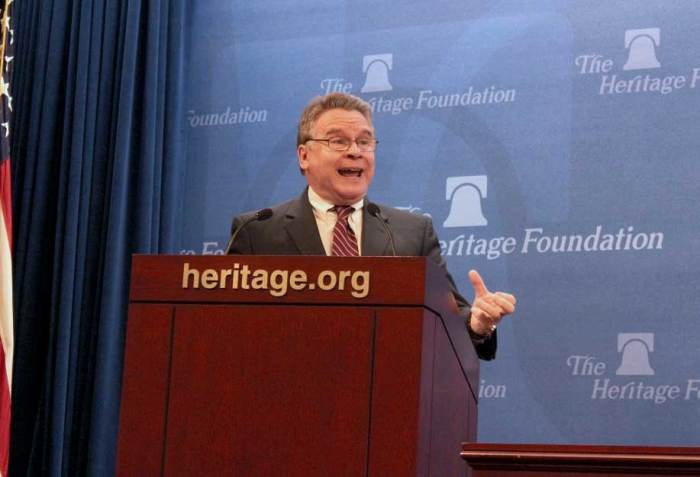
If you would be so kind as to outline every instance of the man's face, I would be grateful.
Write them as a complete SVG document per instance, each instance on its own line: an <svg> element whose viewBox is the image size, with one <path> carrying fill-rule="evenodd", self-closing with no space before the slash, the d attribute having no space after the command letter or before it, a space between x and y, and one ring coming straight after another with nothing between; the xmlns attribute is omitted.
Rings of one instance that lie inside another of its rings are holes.
<svg viewBox="0 0 700 477"><path fill-rule="evenodd" d="M335 137L343 137L353 141L348 150L341 152L331 149L326 142L310 141L297 147L297 154L300 167L304 172L308 183L319 196L334 205L350 205L363 198L366 194L374 174L374 151L368 152L360 151L354 140L374 138L374 130L366 118L358 111L349 111L342 109L332 109L322 113L313 124L311 136L315 139L329 139Z"/></svg>

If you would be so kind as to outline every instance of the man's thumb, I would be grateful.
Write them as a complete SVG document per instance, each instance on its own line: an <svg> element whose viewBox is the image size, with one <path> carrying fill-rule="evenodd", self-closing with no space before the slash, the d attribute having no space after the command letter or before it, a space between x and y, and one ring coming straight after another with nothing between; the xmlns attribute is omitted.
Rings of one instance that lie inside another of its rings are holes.
<svg viewBox="0 0 700 477"><path fill-rule="evenodd" d="M469 270L469 278L474 289L476 297L479 297L489 293L489 292L485 285L483 280L479 274L476 270Z"/></svg>

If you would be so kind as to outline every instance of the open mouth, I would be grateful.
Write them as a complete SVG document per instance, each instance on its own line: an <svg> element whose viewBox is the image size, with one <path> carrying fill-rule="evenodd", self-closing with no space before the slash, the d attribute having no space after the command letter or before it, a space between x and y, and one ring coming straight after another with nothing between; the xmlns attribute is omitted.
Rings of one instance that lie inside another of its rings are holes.
<svg viewBox="0 0 700 477"><path fill-rule="evenodd" d="M363 169L359 168L341 168L337 170L339 174L345 177L359 177L363 174Z"/></svg>

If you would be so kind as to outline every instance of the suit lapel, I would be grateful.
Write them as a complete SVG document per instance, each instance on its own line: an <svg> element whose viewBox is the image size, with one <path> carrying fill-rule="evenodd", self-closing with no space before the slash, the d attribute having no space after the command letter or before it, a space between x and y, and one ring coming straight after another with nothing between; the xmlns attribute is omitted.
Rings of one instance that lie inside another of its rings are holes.
<svg viewBox="0 0 700 477"><path fill-rule="evenodd" d="M367 211L368 198L365 198L365 207L363 207L363 226L361 246L361 252L363 256L382 256L387 254L386 251L388 244L388 239L385 231L379 219L370 215Z"/></svg>
<svg viewBox="0 0 700 477"><path fill-rule="evenodd" d="M325 250L319 234L318 229L311 205L308 200L308 192L306 188L299 198L290 205L286 212L287 221L285 228L292 241L302 255L325 255ZM363 209L363 221L361 247L362 256L382 256L387 255L388 239L379 219L368 214L366 205ZM369 202L365 198L365 205Z"/></svg>
<svg viewBox="0 0 700 477"><path fill-rule="evenodd" d="M285 228L291 239L299 251L303 255L325 255L325 251L319 234L318 229L311 205L308 200L308 191L305 189L301 196L291 204L286 213L287 223Z"/></svg>

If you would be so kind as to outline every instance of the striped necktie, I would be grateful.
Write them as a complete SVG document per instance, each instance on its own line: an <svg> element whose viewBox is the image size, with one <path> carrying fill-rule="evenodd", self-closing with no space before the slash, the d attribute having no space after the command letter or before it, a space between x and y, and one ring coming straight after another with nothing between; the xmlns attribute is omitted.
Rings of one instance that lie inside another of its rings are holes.
<svg viewBox="0 0 700 477"><path fill-rule="evenodd" d="M358 249L357 240L354 232L349 225L348 220L349 216L354 212L354 208L350 206L340 206L336 205L332 210L337 214L338 218L333 231L333 235L331 256L359 256Z"/></svg>

